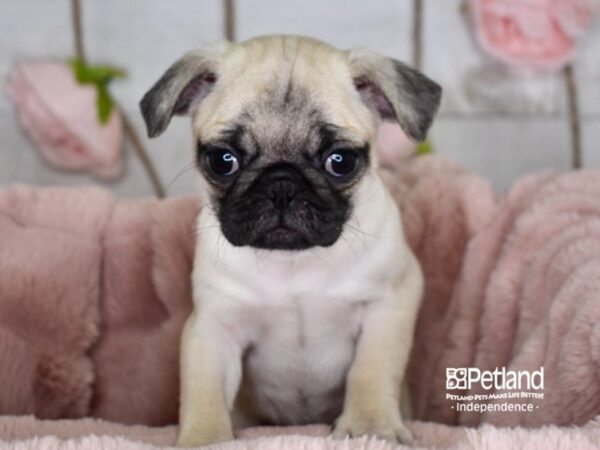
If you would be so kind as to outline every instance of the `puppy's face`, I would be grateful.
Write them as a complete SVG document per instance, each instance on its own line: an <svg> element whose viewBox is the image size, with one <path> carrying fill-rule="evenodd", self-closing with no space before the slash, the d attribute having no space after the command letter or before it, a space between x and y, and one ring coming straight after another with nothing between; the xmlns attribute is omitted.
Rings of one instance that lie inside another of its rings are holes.
<svg viewBox="0 0 600 450"><path fill-rule="evenodd" d="M372 145L380 119L397 120L409 136L418 140L424 137L439 103L440 87L422 75L396 61L368 52L338 50L318 41L295 37L274 36L255 39L239 44L221 43L187 55L173 65L142 100L141 106L150 136L158 135L166 128L173 114L192 114L197 148L197 164L224 235L234 245L273 249L299 250L315 246L329 246L337 241L351 213L356 192L376 163Z"/></svg>

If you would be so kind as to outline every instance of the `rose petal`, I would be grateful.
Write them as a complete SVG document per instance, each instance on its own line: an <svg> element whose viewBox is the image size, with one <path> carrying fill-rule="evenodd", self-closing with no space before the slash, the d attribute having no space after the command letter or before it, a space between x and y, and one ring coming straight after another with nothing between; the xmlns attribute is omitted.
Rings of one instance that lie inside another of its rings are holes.
<svg viewBox="0 0 600 450"><path fill-rule="evenodd" d="M9 78L8 92L17 110L18 116L24 129L39 149L43 157L56 167L67 170L83 170L91 172L100 177L113 178L119 175L122 169L122 126L120 114L115 109L106 125L101 125L97 117L96 102L96 91L94 87L78 85L70 68L64 64L48 62L20 64L14 68Z"/></svg>
<svg viewBox="0 0 600 450"><path fill-rule="evenodd" d="M493 56L508 64L550 70L558 68L572 58L575 48L575 37L580 36L589 26L593 15L600 7L596 7L597 0L471 0L471 13L475 26L475 35L483 49Z"/></svg>

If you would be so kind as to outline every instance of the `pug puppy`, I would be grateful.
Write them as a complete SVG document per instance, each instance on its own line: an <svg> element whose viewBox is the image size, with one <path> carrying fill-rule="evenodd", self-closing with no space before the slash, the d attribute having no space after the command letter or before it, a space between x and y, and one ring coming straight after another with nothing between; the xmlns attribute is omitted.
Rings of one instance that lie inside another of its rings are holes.
<svg viewBox="0 0 600 450"><path fill-rule="evenodd" d="M372 435L394 442L411 443L412 437L402 420L399 404L423 283L419 265L404 239L399 210L380 179L374 142L380 120L394 120L415 140L423 140L440 102L441 90L436 83L398 61L364 50L341 51L314 39L290 36L267 36L240 43L219 42L188 53L172 65L140 102L150 138L164 132L174 114L191 115L203 203L197 226L198 237L193 274L194 309L185 326L181 342L181 398L178 446L196 446L234 439L234 428L263 424L291 425L334 422L334 437Z"/></svg>

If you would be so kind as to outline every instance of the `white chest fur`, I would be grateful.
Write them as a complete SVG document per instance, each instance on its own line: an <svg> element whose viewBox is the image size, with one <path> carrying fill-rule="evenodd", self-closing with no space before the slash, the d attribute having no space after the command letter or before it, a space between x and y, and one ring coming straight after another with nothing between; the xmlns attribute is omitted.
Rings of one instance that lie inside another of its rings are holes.
<svg viewBox="0 0 600 450"><path fill-rule="evenodd" d="M318 248L297 252L269 251L234 247L221 235L216 218L209 208L204 208L198 223L199 239L194 271L194 295L196 308L221 325L236 349L241 349L244 359L241 395L247 397L259 418L277 423L290 424L333 420L341 411L345 378L353 357L365 307L379 300L389 287L389 281L401 271L406 250L396 206L382 187L375 181L365 184L357 197L353 217L339 240L330 248ZM226 386L225 390L234 396L238 386Z"/></svg>

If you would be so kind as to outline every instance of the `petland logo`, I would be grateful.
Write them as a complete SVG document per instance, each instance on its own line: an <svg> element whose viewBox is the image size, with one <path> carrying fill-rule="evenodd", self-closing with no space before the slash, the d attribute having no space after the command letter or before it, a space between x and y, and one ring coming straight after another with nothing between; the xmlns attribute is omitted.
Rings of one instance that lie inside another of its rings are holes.
<svg viewBox="0 0 600 450"><path fill-rule="evenodd" d="M470 390L473 386L479 384L484 390L523 390L528 391L544 389L544 368L534 371L521 371L507 370L505 366L491 371L483 371L477 368L446 368L446 390Z"/></svg>

